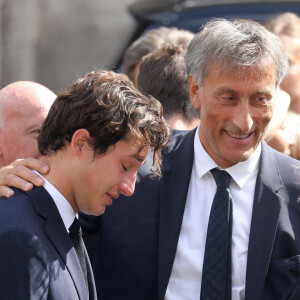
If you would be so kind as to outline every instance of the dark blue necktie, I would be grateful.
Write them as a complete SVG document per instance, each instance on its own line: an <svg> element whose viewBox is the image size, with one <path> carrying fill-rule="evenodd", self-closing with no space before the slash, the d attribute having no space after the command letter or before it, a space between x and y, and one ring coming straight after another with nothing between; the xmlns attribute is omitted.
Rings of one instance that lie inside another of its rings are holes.
<svg viewBox="0 0 300 300"><path fill-rule="evenodd" d="M232 201L229 189L229 185L232 177L225 171L214 169L211 172L215 180L217 186L217 190L213 202L210 214L207 233L204 258L200 300L231 300L231 250L232 228Z"/></svg>
<svg viewBox="0 0 300 300"><path fill-rule="evenodd" d="M76 253L82 270L86 284L87 288L88 286L87 275L87 271L85 258L84 247L81 228L79 222L77 218L75 218L72 224L69 228L69 235L73 244Z"/></svg>

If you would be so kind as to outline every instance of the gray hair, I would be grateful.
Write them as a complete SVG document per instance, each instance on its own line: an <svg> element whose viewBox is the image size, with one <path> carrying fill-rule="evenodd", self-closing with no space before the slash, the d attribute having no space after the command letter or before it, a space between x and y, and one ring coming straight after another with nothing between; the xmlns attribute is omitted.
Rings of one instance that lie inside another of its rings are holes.
<svg viewBox="0 0 300 300"><path fill-rule="evenodd" d="M278 86L287 72L289 66L287 56L283 45L279 38L268 31L265 27L254 21L241 19L239 20L229 21L225 19L213 19L206 24L198 34L196 34L190 44L186 57L186 62L188 73L192 75L197 81L201 89L205 79L208 75L210 67L213 67L217 63L220 68L220 72L235 72L242 76L248 70L258 69L259 75L263 75L266 67L271 64L275 67L276 75L276 85Z"/></svg>

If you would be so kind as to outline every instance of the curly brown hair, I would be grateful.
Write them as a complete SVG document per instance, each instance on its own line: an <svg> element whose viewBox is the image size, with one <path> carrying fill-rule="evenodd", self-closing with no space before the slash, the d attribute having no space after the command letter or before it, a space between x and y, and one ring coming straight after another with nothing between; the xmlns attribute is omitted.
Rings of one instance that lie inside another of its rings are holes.
<svg viewBox="0 0 300 300"><path fill-rule="evenodd" d="M162 115L162 108L160 103L156 99L137 90L127 76L123 74L118 74L112 71L92 71L76 81L72 86L60 93L53 104L43 125L38 140L39 151L43 155L48 155L61 149L70 142L75 131L82 128L86 129L90 132L91 139L89 143L94 150L95 156L105 154L109 146L114 145L119 141L134 138L142 144L141 149L146 145L150 145L153 156L153 162L151 170L155 175L161 175L160 167L161 165L161 148L166 146L170 138L170 130Z"/></svg>

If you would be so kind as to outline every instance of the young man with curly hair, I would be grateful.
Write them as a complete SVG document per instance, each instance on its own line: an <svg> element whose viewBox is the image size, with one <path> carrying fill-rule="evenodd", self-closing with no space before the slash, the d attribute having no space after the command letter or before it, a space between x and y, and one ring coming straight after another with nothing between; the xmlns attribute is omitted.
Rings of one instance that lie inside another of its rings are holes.
<svg viewBox="0 0 300 300"><path fill-rule="evenodd" d="M83 244L77 219L79 210L92 215L99 215L120 195L131 196L134 191L137 171L145 162L150 148L152 152L152 168L154 173L160 175L160 150L169 141L169 130L162 116L162 108L158 101L137 91L127 76L105 71L90 73L79 79L56 98L42 127L38 142L41 159L50 166L50 172L44 175L44 185L27 192L15 189L13 199L0 198L0 294L2 299L97 299L90 262Z"/></svg>

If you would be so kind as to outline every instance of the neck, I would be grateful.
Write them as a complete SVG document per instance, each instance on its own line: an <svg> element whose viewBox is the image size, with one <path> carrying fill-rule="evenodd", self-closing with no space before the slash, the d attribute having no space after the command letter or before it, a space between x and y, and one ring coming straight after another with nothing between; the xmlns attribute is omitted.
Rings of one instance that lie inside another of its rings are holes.
<svg viewBox="0 0 300 300"><path fill-rule="evenodd" d="M78 209L75 204L72 189L72 175L71 177L72 172L69 172L70 165L64 156L63 149L57 152L48 156L42 156L41 159L44 162L49 165L50 169L49 173L42 175L47 179L66 199L72 207L75 213L77 213Z"/></svg>

